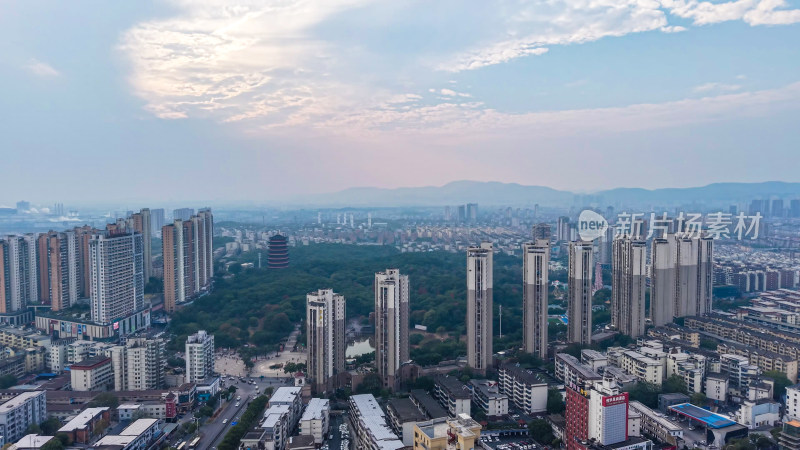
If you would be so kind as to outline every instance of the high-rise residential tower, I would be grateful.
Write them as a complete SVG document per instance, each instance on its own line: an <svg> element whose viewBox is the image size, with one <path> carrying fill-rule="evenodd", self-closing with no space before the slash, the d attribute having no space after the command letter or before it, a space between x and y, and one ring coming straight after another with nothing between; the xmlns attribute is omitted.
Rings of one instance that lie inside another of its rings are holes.
<svg viewBox="0 0 800 450"><path fill-rule="evenodd" d="M176 220L171 224L165 225L162 229L162 249L164 289L164 304L166 312L171 313L175 311L176 305L189 300L209 288L213 273L213 216L210 210L206 209L199 211L197 216L193 216L188 220Z"/></svg>
<svg viewBox="0 0 800 450"><path fill-rule="evenodd" d="M584 345L591 345L592 325L592 292L593 246L591 241L574 241L569 243L568 296L568 342Z"/></svg>
<svg viewBox="0 0 800 450"><path fill-rule="evenodd" d="M79 237L74 230L63 232L49 231L38 236L39 291L40 299L44 304L50 304L53 311L57 311L67 308L76 303L78 299L84 297L82 278L84 274L82 268L82 258L87 257L82 251Z"/></svg>
<svg viewBox="0 0 800 450"><path fill-rule="evenodd" d="M144 306L143 240L141 234L133 232L117 231L94 234L90 239L89 246L91 265L91 313L92 321L99 324L110 324L114 321L130 316Z"/></svg>
<svg viewBox="0 0 800 450"><path fill-rule="evenodd" d="M345 325L346 306L344 297L335 293L330 289L321 289L317 291L307 294L307 350L308 374L315 392L322 393L333 387L334 377L345 370L345 350L346 346Z"/></svg>
<svg viewBox="0 0 800 450"><path fill-rule="evenodd" d="M468 247L467 252L467 364L473 369L483 374L491 364L493 348L493 248L491 243L484 242L478 247Z"/></svg>
<svg viewBox="0 0 800 450"><path fill-rule="evenodd" d="M688 236L677 234L669 234L664 237L652 240L651 269L651 299L650 318L656 327L672 322L674 317L696 316L705 314L711 311L713 266L713 239L706 237Z"/></svg>
<svg viewBox="0 0 800 450"><path fill-rule="evenodd" d="M551 240L552 233L551 232L551 226L546 223L539 223L532 226L532 242L536 242L537 240L542 239L549 241Z"/></svg>
<svg viewBox="0 0 800 450"><path fill-rule="evenodd" d="M570 222L569 217L562 216L557 219L556 238L557 241L570 241Z"/></svg>
<svg viewBox="0 0 800 450"><path fill-rule="evenodd" d="M636 338L644 334L645 328L645 300L646 278L646 242L626 235L617 237L613 242L612 285L612 323L620 333Z"/></svg>
<svg viewBox="0 0 800 450"><path fill-rule="evenodd" d="M187 337L185 348L186 374L186 382L196 383L212 376L214 369L215 356L214 351L214 335L209 334L203 330L199 330L198 332Z"/></svg>
<svg viewBox="0 0 800 450"><path fill-rule="evenodd" d="M398 269L387 269L386 271L376 273L374 282L375 310L374 318L375 326L375 360L377 371L383 382L383 387L397 389L397 373L401 365L409 360L409 280L407 275L401 275Z"/></svg>
<svg viewBox="0 0 800 450"><path fill-rule="evenodd" d="M548 339L548 271L550 256L550 240L539 239L532 243L523 244L523 345L524 351L535 355L543 359L547 359Z"/></svg>
<svg viewBox="0 0 800 450"><path fill-rule="evenodd" d="M131 215L132 226L133 230L141 234L143 241L144 274L146 283L153 274L152 257L151 242L152 244L152 236L151 213L149 208L143 208L137 213Z"/></svg>
<svg viewBox="0 0 800 450"><path fill-rule="evenodd" d="M194 208L179 208L173 210L173 220L180 220L185 221L190 219L195 213Z"/></svg>
<svg viewBox="0 0 800 450"><path fill-rule="evenodd" d="M159 237L163 226L165 225L165 211L163 208L151 209L151 232L154 236Z"/></svg>
<svg viewBox="0 0 800 450"><path fill-rule="evenodd" d="M21 236L10 235L0 239L0 315L13 315L27 311L27 304L35 303L39 300L38 289L39 284L37 258L37 237L34 233Z"/></svg>

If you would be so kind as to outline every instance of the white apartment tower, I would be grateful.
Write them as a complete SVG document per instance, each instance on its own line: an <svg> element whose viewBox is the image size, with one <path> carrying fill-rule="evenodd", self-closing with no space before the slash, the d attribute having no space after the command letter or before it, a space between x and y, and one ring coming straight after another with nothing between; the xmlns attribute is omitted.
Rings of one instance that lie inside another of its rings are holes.
<svg viewBox="0 0 800 450"><path fill-rule="evenodd" d="M344 371L346 342L345 329L345 317L346 311L345 298L329 289L321 289L307 295L307 349L308 373L313 383L314 390L318 393L327 392L334 376Z"/></svg>
<svg viewBox="0 0 800 450"><path fill-rule="evenodd" d="M612 287L612 323L621 333L635 338L644 334L645 328L645 300L646 278L646 245L645 241L626 236L620 236L613 240Z"/></svg>
<svg viewBox="0 0 800 450"><path fill-rule="evenodd" d="M491 364L493 348L493 248L491 243L484 242L478 247L468 247L467 252L467 364L473 369L483 374Z"/></svg>
<svg viewBox="0 0 800 450"><path fill-rule="evenodd" d="M92 321L99 324L109 324L118 319L128 317L143 307L144 303L143 242L141 234L121 231L108 231L91 236L89 243L89 249L91 273L91 313Z"/></svg>
<svg viewBox="0 0 800 450"><path fill-rule="evenodd" d="M591 345L592 323L592 289L593 249L592 241L574 241L569 243L568 294L568 342L584 345Z"/></svg>
<svg viewBox="0 0 800 450"><path fill-rule="evenodd" d="M215 354L214 353L214 336L209 334L203 330L199 330L198 332L187 337L185 348L186 374L186 382L198 382L212 375L214 371Z"/></svg>
<svg viewBox="0 0 800 450"><path fill-rule="evenodd" d="M113 346L110 350L114 375L114 386L116 391L129 390L149 390L162 388L165 380L164 371L166 349L164 341L160 339L128 338L124 345Z"/></svg>
<svg viewBox="0 0 800 450"><path fill-rule="evenodd" d="M401 275L398 269L387 269L386 271L376 273L374 285L375 293L375 344L377 372L383 382L383 386L395 389L397 380L396 375L402 363L409 361L409 281L407 275Z"/></svg>
<svg viewBox="0 0 800 450"><path fill-rule="evenodd" d="M544 359L547 359L548 341L548 271L550 256L550 240L539 239L532 243L523 244L523 347L525 351Z"/></svg>

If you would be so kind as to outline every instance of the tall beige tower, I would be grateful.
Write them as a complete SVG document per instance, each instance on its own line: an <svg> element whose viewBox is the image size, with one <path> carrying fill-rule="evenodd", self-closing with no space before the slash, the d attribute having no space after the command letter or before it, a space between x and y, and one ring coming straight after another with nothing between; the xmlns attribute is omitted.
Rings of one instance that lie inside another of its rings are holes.
<svg viewBox="0 0 800 450"><path fill-rule="evenodd" d="M384 387L397 389L397 372L402 364L409 360L409 283L407 275L401 275L398 269L388 269L384 272L375 273L375 337L374 335L376 357L375 361L378 375L382 378Z"/></svg>
<svg viewBox="0 0 800 450"><path fill-rule="evenodd" d="M346 311L345 298L329 289L321 289L317 291L307 294L307 362L308 374L315 392L323 393L332 388L334 377L345 370L345 350L346 346L345 325L345 315Z"/></svg>
<svg viewBox="0 0 800 450"><path fill-rule="evenodd" d="M468 247L467 252L467 364L479 373L485 373L492 361L493 321L493 248L491 243L483 243L478 247Z"/></svg>
<svg viewBox="0 0 800 450"><path fill-rule="evenodd" d="M645 299L646 277L646 244L643 240L633 239L628 236L619 236L613 240L612 263L612 323L621 333L635 338L644 334L645 326Z"/></svg>
<svg viewBox="0 0 800 450"><path fill-rule="evenodd" d="M591 344L592 326L592 286L593 248L592 241L572 241L569 246L568 295L568 342L586 345Z"/></svg>
<svg viewBox="0 0 800 450"><path fill-rule="evenodd" d="M538 239L533 243L527 243L523 245L523 347L525 351L541 358L547 358L548 342L548 271L550 256L550 239Z"/></svg>

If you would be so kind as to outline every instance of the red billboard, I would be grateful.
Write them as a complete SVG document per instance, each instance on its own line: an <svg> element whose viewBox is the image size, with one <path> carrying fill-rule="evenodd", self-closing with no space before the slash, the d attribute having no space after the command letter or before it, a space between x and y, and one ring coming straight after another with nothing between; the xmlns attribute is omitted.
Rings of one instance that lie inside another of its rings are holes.
<svg viewBox="0 0 800 450"><path fill-rule="evenodd" d="M628 394L629 393L625 392L620 394L610 396L606 396L602 397L602 403L603 407L613 406L620 404L628 404Z"/></svg>

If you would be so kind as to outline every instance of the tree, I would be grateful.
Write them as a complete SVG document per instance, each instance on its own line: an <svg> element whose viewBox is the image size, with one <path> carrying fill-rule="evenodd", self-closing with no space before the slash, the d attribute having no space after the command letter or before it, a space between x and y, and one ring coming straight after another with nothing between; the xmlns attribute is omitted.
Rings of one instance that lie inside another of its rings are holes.
<svg viewBox="0 0 800 450"><path fill-rule="evenodd" d="M643 382L639 382L628 388L630 400L638 401L651 408L655 409L658 405L658 396L661 392L660 386L651 383Z"/></svg>
<svg viewBox="0 0 800 450"><path fill-rule="evenodd" d="M546 420L542 419L535 419L528 424L529 433L536 441L544 445L549 445L554 440L554 436L552 432L552 428Z"/></svg>
<svg viewBox="0 0 800 450"><path fill-rule="evenodd" d="M766 371L763 376L771 378L774 380L774 388L773 397L776 401L780 401L785 394L786 388L787 387L792 385L791 381L789 380L783 372L777 371Z"/></svg>
<svg viewBox="0 0 800 450"><path fill-rule="evenodd" d="M62 442L58 439L54 437L54 438L45 443L41 448L41 450L63 450L64 447Z"/></svg>
<svg viewBox="0 0 800 450"><path fill-rule="evenodd" d="M64 432L60 432L55 435L62 443L63 447L64 445L65 447L71 443L71 438L69 434Z"/></svg>
<svg viewBox="0 0 800 450"><path fill-rule="evenodd" d="M41 432L45 435L55 435L62 425L59 419L51 416L46 420L40 424Z"/></svg>
<svg viewBox="0 0 800 450"><path fill-rule="evenodd" d="M693 405L701 407L705 405L707 401L707 397L704 393L700 392L696 393L693 393L690 398L690 401Z"/></svg>
<svg viewBox="0 0 800 450"><path fill-rule="evenodd" d="M10 374L8 374L0 376L0 389L6 389L11 387L17 384L18 380L15 376Z"/></svg>
<svg viewBox="0 0 800 450"><path fill-rule="evenodd" d="M423 341L424 337L422 334L418 334L416 333L409 336L409 343L414 346L418 345Z"/></svg>
<svg viewBox="0 0 800 450"><path fill-rule="evenodd" d="M112 393L108 392L103 392L94 397L94 399L87 404L91 407L108 407L113 409L119 406L119 401L117 397Z"/></svg>
<svg viewBox="0 0 800 450"><path fill-rule="evenodd" d="M185 368L186 366L186 362L183 358L177 357L171 357L167 359L167 365L174 368Z"/></svg>
<svg viewBox="0 0 800 450"><path fill-rule="evenodd" d="M742 438L740 439L733 439L723 446L721 450L754 450L757 448L752 444L748 438Z"/></svg>
<svg viewBox="0 0 800 450"><path fill-rule="evenodd" d="M547 397L547 406L546 406L548 414L559 414L564 412L566 408L565 403L559 390L555 389L549 389Z"/></svg>
<svg viewBox="0 0 800 450"><path fill-rule="evenodd" d="M105 430L110 426L109 421L106 419L101 419L96 423L94 431L95 435L99 435L103 434Z"/></svg>
<svg viewBox="0 0 800 450"><path fill-rule="evenodd" d="M383 382L380 376L376 373L370 373L365 375L361 383L356 387L356 393L361 394L371 394L375 396L380 396L381 392L380 392L383 386Z"/></svg>
<svg viewBox="0 0 800 450"><path fill-rule="evenodd" d="M25 434L37 434L37 435L42 433L42 430L38 424L32 423L27 428Z"/></svg>
<svg viewBox="0 0 800 450"><path fill-rule="evenodd" d="M684 379L676 374L672 374L668 379L663 382L662 388L663 392L668 393L681 393L686 394L688 390Z"/></svg>

